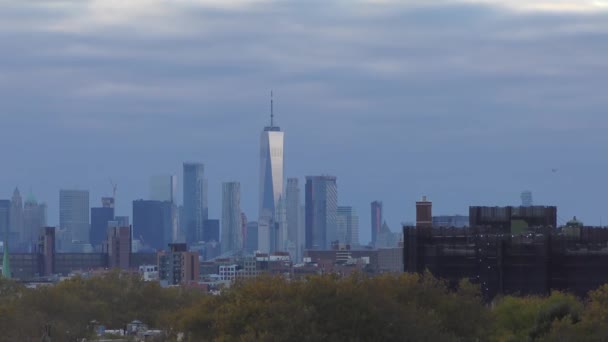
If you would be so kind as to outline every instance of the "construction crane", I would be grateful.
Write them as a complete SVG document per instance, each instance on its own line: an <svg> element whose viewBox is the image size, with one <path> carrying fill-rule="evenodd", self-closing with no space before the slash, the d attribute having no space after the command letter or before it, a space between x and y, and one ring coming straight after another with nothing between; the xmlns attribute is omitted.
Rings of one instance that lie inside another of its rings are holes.
<svg viewBox="0 0 608 342"><path fill-rule="evenodd" d="M116 199L116 193L117 189L117 185L110 177L109 181L112 187L112 197L115 201Z"/></svg>

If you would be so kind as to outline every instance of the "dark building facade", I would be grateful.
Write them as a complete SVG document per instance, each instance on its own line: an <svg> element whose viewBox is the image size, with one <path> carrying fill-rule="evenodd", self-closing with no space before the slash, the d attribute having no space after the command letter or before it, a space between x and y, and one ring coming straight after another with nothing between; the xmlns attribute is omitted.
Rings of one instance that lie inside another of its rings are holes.
<svg viewBox="0 0 608 342"><path fill-rule="evenodd" d="M204 221L203 240L203 241L207 242L212 241L220 242L220 220L218 219L208 219Z"/></svg>
<svg viewBox="0 0 608 342"><path fill-rule="evenodd" d="M159 250L164 249L167 244L173 241L172 237L176 211L175 205L171 202L167 201L143 200L137 200L133 202L133 237L141 240L143 244L154 249Z"/></svg>
<svg viewBox="0 0 608 342"><path fill-rule="evenodd" d="M371 228L372 246L375 246L377 237L381 230L383 222L382 212L383 208L382 202L378 201L373 201L371 204Z"/></svg>
<svg viewBox="0 0 608 342"><path fill-rule="evenodd" d="M325 250L330 248L332 243L337 240L337 208L338 198L336 176L307 176L305 187L305 248L309 250Z"/></svg>
<svg viewBox="0 0 608 342"><path fill-rule="evenodd" d="M505 207L495 207L471 206L469 209L469 227L489 227L506 232L518 233L524 231L530 227L557 227L557 208L554 206L540 206L518 207L509 206Z"/></svg>
<svg viewBox="0 0 608 342"><path fill-rule="evenodd" d="M98 207L96 208L91 208L91 223L90 238L90 242L92 246L97 247L101 246L106 240L108 227L108 223L114 220L114 207Z"/></svg>
<svg viewBox="0 0 608 342"><path fill-rule="evenodd" d="M502 228L483 227L479 228L446 228L436 229L425 227L404 227L404 271L421 273L427 270L436 276L448 280L453 286L464 278L480 285L484 297L489 300L500 294L547 294L552 290L568 291L582 296L608 282L608 247L608 229L589 227L583 227L578 234L571 234L564 228L557 229L550 227L530 228L523 234L504 234Z"/></svg>

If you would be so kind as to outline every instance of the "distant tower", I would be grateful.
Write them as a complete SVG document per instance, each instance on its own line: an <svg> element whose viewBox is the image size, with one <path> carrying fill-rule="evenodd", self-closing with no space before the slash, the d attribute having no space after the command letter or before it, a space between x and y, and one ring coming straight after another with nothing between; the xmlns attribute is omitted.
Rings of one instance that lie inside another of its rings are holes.
<svg viewBox="0 0 608 342"><path fill-rule="evenodd" d="M85 190L60 190L60 214L59 212L60 227L66 231L68 240L67 243L71 243L72 241L76 241L88 243L90 238L89 215L90 211L89 200L89 191ZM64 251L67 246L63 245L62 247Z"/></svg>
<svg viewBox="0 0 608 342"><path fill-rule="evenodd" d="M241 219L240 196L240 183L236 182L228 182L222 184L223 195L222 196L222 209L221 232L221 250L222 254L229 252L238 252L243 248Z"/></svg>
<svg viewBox="0 0 608 342"><path fill-rule="evenodd" d="M15 188L11 201L11 207L9 217L9 240L12 244L17 245L21 238L24 234L23 229L23 204L21 195L18 188Z"/></svg>
<svg viewBox="0 0 608 342"><path fill-rule="evenodd" d="M359 218L354 208L350 206L339 206L337 209L337 233L339 241L346 244L353 246L359 245Z"/></svg>
<svg viewBox="0 0 608 342"><path fill-rule="evenodd" d="M338 239L337 232L337 208L338 198L336 176L307 176L305 188L305 221L306 249L325 250L330 249L332 243Z"/></svg>
<svg viewBox="0 0 608 342"><path fill-rule="evenodd" d="M186 242L189 244L203 240L203 231L204 221L208 219L207 190L207 183L204 177L204 165L201 163L183 163L183 217L181 218L182 230L186 237Z"/></svg>
<svg viewBox="0 0 608 342"><path fill-rule="evenodd" d="M521 206L525 207L529 207L533 206L533 203L532 192L528 190L521 192L521 197L520 195L521 201Z"/></svg>
<svg viewBox="0 0 608 342"><path fill-rule="evenodd" d="M372 246L375 246L377 237L381 230L383 222L383 205L381 201L373 201L371 204L371 226Z"/></svg>
<svg viewBox="0 0 608 342"><path fill-rule="evenodd" d="M421 201L416 201L416 227L432 227L432 202L428 201L426 196L423 196Z"/></svg>
<svg viewBox="0 0 608 342"><path fill-rule="evenodd" d="M150 195L150 200L169 201L175 203L177 199L176 200L177 186L177 179L175 175L158 175L150 178L150 189L149 187Z"/></svg>
<svg viewBox="0 0 608 342"><path fill-rule="evenodd" d="M286 199L286 209L287 231L287 241L288 249L293 259L299 262L302 257L302 247L304 243L301 238L300 229L301 231L300 222L300 191L298 178L287 178Z"/></svg>
<svg viewBox="0 0 608 342"><path fill-rule="evenodd" d="M8 230L6 230L5 234L4 249L3 260L2 277L10 279L11 277L11 273L9 251L9 244L8 242L9 238Z"/></svg>
<svg viewBox="0 0 608 342"><path fill-rule="evenodd" d="M261 135L260 144L260 172L259 217L274 219L279 199L283 194L283 184L284 162L283 156L284 138L284 134L279 127L274 125L273 99L271 94L271 117L270 126L265 127Z"/></svg>

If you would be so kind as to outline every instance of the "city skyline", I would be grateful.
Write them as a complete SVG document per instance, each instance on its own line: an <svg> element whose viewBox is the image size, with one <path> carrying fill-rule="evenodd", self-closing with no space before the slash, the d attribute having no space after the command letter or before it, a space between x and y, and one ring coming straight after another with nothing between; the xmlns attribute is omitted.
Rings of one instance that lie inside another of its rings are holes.
<svg viewBox="0 0 608 342"><path fill-rule="evenodd" d="M60 188L89 189L92 201L112 193L108 177L118 184L116 213L131 216L131 200L148 197L148 177L158 174L182 175L181 163L192 160L205 163L209 187L209 217L220 217L221 183L232 179L242 182L242 209L252 220L258 210L259 130L268 122L268 91L274 90L276 108L285 134L285 178L332 173L339 178L340 197L359 211L362 242L370 240L368 203L375 199L383 201L385 219L392 230L415 217L411 204L424 194L433 200L436 214L466 214L469 205L510 205L518 203L518 195L524 188L534 193L534 203L559 206L561 223L575 215L586 223L595 225L608 221L603 178L608 171L606 126L606 100L601 92L608 78L603 40L608 12L596 2L567 0L549 3L514 1L445 1L432 5L417 1L363 1L356 7L330 1L306 6L297 2L239 1L229 6L206 0L174 3L168 12L166 3L156 2L142 9L139 1L126 3L83 0L77 3L9 3L0 14L6 44L2 44L0 144L18 147L6 154L0 185L0 198L8 199L17 185L24 195L30 188L40 201L48 203L48 224L59 225L57 193ZM571 51L585 51L584 58Z"/></svg>

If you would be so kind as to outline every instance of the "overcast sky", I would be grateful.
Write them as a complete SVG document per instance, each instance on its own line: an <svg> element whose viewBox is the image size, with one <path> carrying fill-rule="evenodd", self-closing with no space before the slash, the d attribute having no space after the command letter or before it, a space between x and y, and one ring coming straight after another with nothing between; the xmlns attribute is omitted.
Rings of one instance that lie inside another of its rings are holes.
<svg viewBox="0 0 608 342"><path fill-rule="evenodd" d="M0 197L9 198L15 186L49 204L49 224L57 224L59 188L90 189L92 205L98 206L101 196L111 194L110 177L118 184L118 214L131 216L131 200L148 196L149 176L171 172L179 176L181 204L181 162L204 161L210 186L210 216L221 215L221 181L241 181L243 211L253 220L257 212L259 133L268 122L270 88L274 90L277 121L285 132L287 177L326 174L338 176L339 205L353 205L360 213L361 241L370 240L370 201L383 200L388 224L396 232L401 221L414 221L414 201L426 194L433 202L434 214L468 214L468 205L518 205L521 190L532 190L535 204L557 205L561 223L575 214L587 224L608 223L608 109L608 2L584 0L430 1L352 0L344 1L106 0L0 1L0 142L3 152L0 167Z"/></svg>

